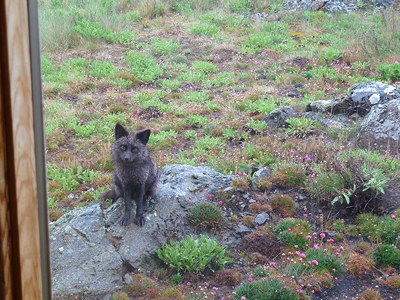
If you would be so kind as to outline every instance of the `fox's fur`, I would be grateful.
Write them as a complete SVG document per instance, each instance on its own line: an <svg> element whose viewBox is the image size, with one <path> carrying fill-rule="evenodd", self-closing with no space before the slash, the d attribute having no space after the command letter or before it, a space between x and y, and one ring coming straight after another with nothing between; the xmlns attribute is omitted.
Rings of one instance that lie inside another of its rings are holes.
<svg viewBox="0 0 400 300"><path fill-rule="evenodd" d="M114 184L113 188L105 192L102 196L103 199L111 199L115 202L119 197L123 197L125 204L125 212L120 224L125 226L131 223L131 213L134 200L136 203L136 215L134 221L137 225L142 226L146 223L142 213L148 209L148 197L155 193L159 175L158 169L151 159L149 151L146 145L149 139L150 133L150 129L138 131L128 131L121 125L118 122L115 127L115 141L111 147L112 158L116 167L114 172L113 179Z"/></svg>

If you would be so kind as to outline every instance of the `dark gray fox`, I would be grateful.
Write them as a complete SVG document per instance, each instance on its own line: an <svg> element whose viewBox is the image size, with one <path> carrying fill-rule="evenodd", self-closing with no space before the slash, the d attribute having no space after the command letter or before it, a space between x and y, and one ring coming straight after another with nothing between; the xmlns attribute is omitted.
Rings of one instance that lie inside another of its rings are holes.
<svg viewBox="0 0 400 300"><path fill-rule="evenodd" d="M125 204L125 213L121 220L121 225L127 226L131 221L131 213L133 205L133 199L136 203L136 215L134 221L137 225L142 226L146 223L143 214L147 210L148 206L148 197L154 195L159 177L159 172L157 167L153 162L150 156L148 148L146 146L150 136L150 129L135 131L128 131L121 125L118 122L115 127L115 141L111 147L112 157L113 161L116 166L113 177L114 184L113 188L103 193L101 199L111 199L115 202L119 197L123 197Z"/></svg>

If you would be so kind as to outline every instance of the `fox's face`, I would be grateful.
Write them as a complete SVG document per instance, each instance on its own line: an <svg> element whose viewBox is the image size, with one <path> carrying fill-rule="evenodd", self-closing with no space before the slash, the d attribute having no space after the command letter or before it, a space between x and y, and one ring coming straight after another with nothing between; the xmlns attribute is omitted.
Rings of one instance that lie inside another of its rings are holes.
<svg viewBox="0 0 400 300"><path fill-rule="evenodd" d="M117 122L115 129L115 136L116 140L112 146L112 152L113 160L118 164L123 165L127 165L139 162L140 160L144 160L148 158L149 154L146 145L149 139L150 133L149 129L138 131L128 131L121 125Z"/></svg>

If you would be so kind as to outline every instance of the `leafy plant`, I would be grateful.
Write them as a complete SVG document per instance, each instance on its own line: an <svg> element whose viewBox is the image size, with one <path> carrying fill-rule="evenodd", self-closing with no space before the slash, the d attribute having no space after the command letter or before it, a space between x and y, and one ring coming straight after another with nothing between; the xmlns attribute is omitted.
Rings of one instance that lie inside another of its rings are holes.
<svg viewBox="0 0 400 300"><path fill-rule="evenodd" d="M198 273L208 269L212 271L223 269L224 265L233 262L225 246L219 245L216 240L204 235L202 235L197 239L190 235L183 240L174 242L169 245L165 245L158 250L157 254L160 259L169 266L179 272L193 272Z"/></svg>
<svg viewBox="0 0 400 300"><path fill-rule="evenodd" d="M156 80L156 79L163 74L163 68L156 63L152 56L145 54L141 52L131 51L126 56L126 61L130 68L132 73L136 76L137 80L145 82L152 82Z"/></svg>
<svg viewBox="0 0 400 300"><path fill-rule="evenodd" d="M207 229L220 228L223 224L224 219L221 211L216 205L209 203L200 203L195 206L189 210L188 218L190 223L197 227L205 228Z"/></svg>
<svg viewBox="0 0 400 300"><path fill-rule="evenodd" d="M300 297L293 291L287 288L284 283L275 278L268 278L263 280L248 282L238 286L235 290L236 294L234 299L241 300L239 299L260 300L296 300Z"/></svg>
<svg viewBox="0 0 400 300"><path fill-rule="evenodd" d="M208 124L209 120L207 117L201 115L191 114L190 116L189 114L188 121L189 125L190 125L196 128L200 128L206 126L204 125Z"/></svg>
<svg viewBox="0 0 400 300"><path fill-rule="evenodd" d="M392 218L388 216L381 216L379 217L366 212L365 214L361 214L356 217L355 221L357 225L357 230L362 234L367 236L374 242L379 243L383 243L396 245L400 244L400 218Z"/></svg>
<svg viewBox="0 0 400 300"><path fill-rule="evenodd" d="M308 243L306 236L310 233L311 229L311 225L307 222L303 220L300 220L291 218L287 218L280 221L276 227L274 231L274 235L282 242L289 245L297 247L300 249L305 249Z"/></svg>
<svg viewBox="0 0 400 300"><path fill-rule="evenodd" d="M269 203L273 210L281 214L281 215L285 217L292 217L295 211L295 203L291 197L287 195L274 195L270 198Z"/></svg>
<svg viewBox="0 0 400 300"><path fill-rule="evenodd" d="M310 249L306 251L306 259L309 263L309 267L313 270L323 272L321 271L326 271L334 275L339 275L344 273L344 269L342 265L342 261L334 255L327 252L321 249Z"/></svg>
<svg viewBox="0 0 400 300"><path fill-rule="evenodd" d="M290 118L286 120L286 124L287 123L289 127L284 131L289 135L301 138L305 137L309 135L314 132L318 125L318 122L312 119L305 117L300 117L296 118Z"/></svg>
<svg viewBox="0 0 400 300"><path fill-rule="evenodd" d="M400 79L400 63L394 63L390 64L386 63L382 63L378 65L377 64L376 68L379 72L383 80L399 81Z"/></svg>
<svg viewBox="0 0 400 300"><path fill-rule="evenodd" d="M167 56L176 53L176 52L179 48L179 44L174 40L168 39L163 39L153 38L152 37L151 42L152 43L151 48L154 54L163 56Z"/></svg>
<svg viewBox="0 0 400 300"><path fill-rule="evenodd" d="M400 268L400 250L390 245L381 245L376 248L376 249L373 254L373 258L375 262L384 267L392 266L398 268Z"/></svg>
<svg viewBox="0 0 400 300"><path fill-rule="evenodd" d="M197 35L201 36L214 37L218 37L220 29L219 28L219 27L214 24L212 24L204 22L199 22L201 23L193 24L191 27L191 33Z"/></svg>

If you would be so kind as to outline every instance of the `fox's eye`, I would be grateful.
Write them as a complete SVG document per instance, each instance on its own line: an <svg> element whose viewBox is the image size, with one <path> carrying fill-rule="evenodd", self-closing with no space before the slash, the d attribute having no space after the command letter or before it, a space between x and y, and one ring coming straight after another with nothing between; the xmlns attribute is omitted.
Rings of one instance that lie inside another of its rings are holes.
<svg viewBox="0 0 400 300"><path fill-rule="evenodd" d="M127 150L127 146L125 145L121 145L120 148L122 151L126 151Z"/></svg>

